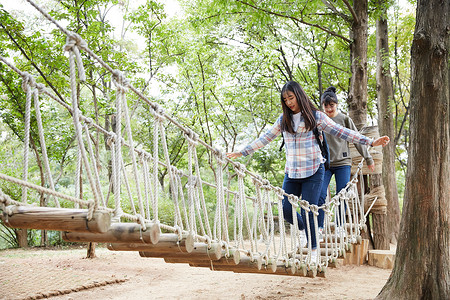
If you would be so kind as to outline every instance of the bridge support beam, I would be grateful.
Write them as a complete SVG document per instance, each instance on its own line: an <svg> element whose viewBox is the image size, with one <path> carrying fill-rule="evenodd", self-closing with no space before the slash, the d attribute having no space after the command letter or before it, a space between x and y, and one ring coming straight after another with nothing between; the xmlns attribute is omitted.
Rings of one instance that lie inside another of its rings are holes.
<svg viewBox="0 0 450 300"><path fill-rule="evenodd" d="M88 209L74 209L58 208L44 207L22 206L8 206L1 215L2 220L8 227L15 228L19 228L47 230L82 232L88 232L103 233L107 232L110 226L111 222L110 214L105 211L95 211L91 220L88 220Z"/></svg>
<svg viewBox="0 0 450 300"><path fill-rule="evenodd" d="M157 244L160 238L160 229L158 224L154 223L147 223L145 232L142 230L142 226L140 224L132 223L113 223L106 233L89 233L71 232L65 231L62 236L65 241L72 242L87 242L110 243L134 243Z"/></svg>

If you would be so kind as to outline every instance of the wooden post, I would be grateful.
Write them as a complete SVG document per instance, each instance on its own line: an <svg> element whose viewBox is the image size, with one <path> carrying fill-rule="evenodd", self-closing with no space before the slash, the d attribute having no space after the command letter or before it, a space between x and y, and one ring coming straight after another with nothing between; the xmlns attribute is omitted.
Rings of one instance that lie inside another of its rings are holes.
<svg viewBox="0 0 450 300"><path fill-rule="evenodd" d="M18 228L64 231L106 233L110 225L110 216L108 212L104 211L95 211L91 220L87 220L88 210L86 209L74 209L56 208L44 207L22 206L8 206L1 217L7 227Z"/></svg>

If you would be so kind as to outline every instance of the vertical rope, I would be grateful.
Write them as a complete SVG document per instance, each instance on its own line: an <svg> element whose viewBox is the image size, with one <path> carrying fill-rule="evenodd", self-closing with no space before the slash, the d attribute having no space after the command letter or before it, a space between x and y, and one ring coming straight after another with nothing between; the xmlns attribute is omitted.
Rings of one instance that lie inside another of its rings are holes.
<svg viewBox="0 0 450 300"><path fill-rule="evenodd" d="M22 177L23 181L27 181L28 177L29 150L30 130L31 101L32 97L31 88L28 81L32 80L30 75L24 72L23 76L22 87L26 94L25 112L24 141L24 145L23 158L24 156L23 165L23 173ZM21 202L26 203L27 201L27 187L22 186L22 197Z"/></svg>
<svg viewBox="0 0 450 300"><path fill-rule="evenodd" d="M140 162L142 166L141 170L142 172L142 176L144 183L144 202L145 214L145 218L150 219L149 200L149 196L148 198L149 192L148 179L147 175L148 171L145 154L142 151L138 156Z"/></svg>
<svg viewBox="0 0 450 300"><path fill-rule="evenodd" d="M162 122L162 118L157 112L153 111L154 117L155 119L153 131L153 172L152 177L153 181L154 193L152 200L153 200L153 214L155 221L159 219L158 210L159 188L158 174L159 154L159 142L158 144L159 136L159 130L160 126L159 123Z"/></svg>
<svg viewBox="0 0 450 300"><path fill-rule="evenodd" d="M206 203L203 191L202 180L201 178L196 147L198 143L197 141L198 139L198 135L194 134L192 135L193 141L195 143L192 144L193 150L192 148L193 154L194 162L196 177L197 184L196 185L198 196L200 201L204 216L206 225L206 234L210 237L212 236L210 223L209 222L209 218L207 210Z"/></svg>
<svg viewBox="0 0 450 300"><path fill-rule="evenodd" d="M50 167L45 140L41 114L38 90L34 89L33 93L34 99L35 112L38 129L39 136L43 160L45 169L47 174L47 178L49 182L50 188L55 191L55 188ZM58 198L54 197L54 199L56 207L60 207L59 203Z"/></svg>
<svg viewBox="0 0 450 300"><path fill-rule="evenodd" d="M131 158L134 178L136 184L135 185L137 195L139 210L140 215L145 216L145 210L143 204L140 183L139 176L136 159L133 137L132 134L130 116L128 110L128 106L126 100L125 93L126 95L126 87L127 83L124 76L120 71L116 71L114 75L116 85L122 102L123 116L125 120L125 128L127 135L129 146L129 154Z"/></svg>
<svg viewBox="0 0 450 300"><path fill-rule="evenodd" d="M91 160L93 164L93 167L95 179L95 186L92 188L95 188L97 193L98 194L100 199L103 206L106 207L106 205L100 184L100 176L99 176L96 164L96 160L95 155L90 138L90 135L88 126L85 123L84 128L86 135L87 139L86 137L88 148L88 150L91 155ZM92 119L89 120L92 122Z"/></svg>
<svg viewBox="0 0 450 300"><path fill-rule="evenodd" d="M73 121L78 142L86 172L89 182L92 188L94 199L94 203L93 210L96 210L98 206L98 196L95 187L95 183L92 176L83 142L82 135L81 125L79 121L79 112L77 98L75 63L73 51L69 51L70 80L71 88L71 92L73 115ZM93 217L90 213L87 220L89 220Z"/></svg>

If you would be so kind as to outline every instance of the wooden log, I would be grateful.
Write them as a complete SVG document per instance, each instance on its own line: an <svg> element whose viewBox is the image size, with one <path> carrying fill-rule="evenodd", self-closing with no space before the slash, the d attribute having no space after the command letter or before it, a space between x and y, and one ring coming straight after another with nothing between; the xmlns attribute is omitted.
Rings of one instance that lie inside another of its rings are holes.
<svg viewBox="0 0 450 300"><path fill-rule="evenodd" d="M196 260L190 259L188 262L190 266L197 267L206 267L211 268L211 266L220 265L235 265L239 264L240 260L240 252L236 249L229 249L229 255L225 257L226 251L222 249L222 255L220 259L212 261L213 260L199 260L201 259ZM176 263L180 262L180 259L171 259L173 258L167 259L165 257L165 261L168 262L172 263Z"/></svg>
<svg viewBox="0 0 450 300"><path fill-rule="evenodd" d="M111 223L110 213L98 210L93 213L91 220L87 219L88 213L88 209L74 209L58 208L44 207L22 206L8 206L2 215L2 220L8 227L15 228L64 231L81 232L88 232L103 233L107 232Z"/></svg>
<svg viewBox="0 0 450 300"><path fill-rule="evenodd" d="M328 254L330 256L334 254L338 254L336 253L334 252L338 252L337 249L328 248L328 252L327 254L327 249L321 248L320 249L320 255L324 257ZM302 249L302 253L303 255L307 255L308 253L308 249L304 249L306 248Z"/></svg>
<svg viewBox="0 0 450 300"><path fill-rule="evenodd" d="M239 264L239 260L236 264L236 260L232 257L226 258L227 257L223 257L218 260L213 261L209 260L210 261L202 260L192 260L188 261L189 265L195 267L206 267L211 268L211 266L228 265L233 266ZM179 259L166 258L164 259L166 262L173 263L179 263L180 261Z"/></svg>
<svg viewBox="0 0 450 300"><path fill-rule="evenodd" d="M310 267L307 272L307 276L306 274L307 277L315 278L317 275L317 267L315 266L310 266Z"/></svg>
<svg viewBox="0 0 450 300"><path fill-rule="evenodd" d="M210 248L208 248L208 245L203 243L195 243L192 251L188 253L189 252L171 251L159 251L154 249L138 250L141 257L155 257L170 258L172 262L176 261L180 263L188 263L192 261L201 261L218 260L222 257L221 254L221 247L219 243L212 243Z"/></svg>
<svg viewBox="0 0 450 300"><path fill-rule="evenodd" d="M369 240L367 239L362 239L360 250L360 265L361 265L365 264L368 260L368 256Z"/></svg>
<svg viewBox="0 0 450 300"><path fill-rule="evenodd" d="M262 259L259 255L254 257L254 261L251 261L251 258L248 256L243 256L245 257L241 257L239 264L235 265L212 265L211 270L230 271L231 271L239 273L255 273L256 271L260 271L262 268Z"/></svg>
<svg viewBox="0 0 450 300"><path fill-rule="evenodd" d="M327 276L327 268L326 266L322 266L318 269L317 273L317 277L326 278Z"/></svg>
<svg viewBox="0 0 450 300"><path fill-rule="evenodd" d="M108 243L107 248L113 251L145 251L152 252L150 251L159 252L180 252L191 253L194 249L194 239L192 235L184 235L180 241L178 234L168 233L163 233L165 234L160 234L158 243L154 244L134 243Z"/></svg>
<svg viewBox="0 0 450 300"><path fill-rule="evenodd" d="M344 259L342 258L330 258L328 262L328 267L331 268L336 268L340 267L344 265Z"/></svg>
<svg viewBox="0 0 450 300"><path fill-rule="evenodd" d="M307 256L298 254L296 254L295 257L295 259L301 262L301 263L306 265ZM320 258L321 263L326 262L328 260L330 261L332 258L331 257L323 256L321 254L321 260Z"/></svg>
<svg viewBox="0 0 450 300"><path fill-rule="evenodd" d="M113 223L106 233L89 233L69 232L67 231L63 232L62 236L65 241L72 242L87 242L110 243L134 243L157 244L160 238L160 229L158 224L154 223L146 223L146 231L142 231L141 225L134 223Z"/></svg>
<svg viewBox="0 0 450 300"><path fill-rule="evenodd" d="M395 254L394 251L390 250L369 250L368 253L368 264L372 266L374 266L385 269L392 269L394 265L395 258Z"/></svg>

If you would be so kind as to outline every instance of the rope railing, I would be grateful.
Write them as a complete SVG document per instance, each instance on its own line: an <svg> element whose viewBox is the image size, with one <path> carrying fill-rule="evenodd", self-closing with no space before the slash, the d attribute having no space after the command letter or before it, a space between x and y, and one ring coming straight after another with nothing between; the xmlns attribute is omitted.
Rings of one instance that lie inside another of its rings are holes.
<svg viewBox="0 0 450 300"><path fill-rule="evenodd" d="M69 52L71 106L47 90L42 84L38 84L31 75L21 71L0 56L1 61L22 77L26 99L23 179L18 179L0 173L0 179L10 181L23 187L21 201L16 201L0 193L1 208L5 211L7 205L25 205L29 188L55 197L55 206L59 207L58 198L70 201L77 205L86 206L92 211L107 210L118 223L122 219L138 223L145 231L147 224L158 223L161 229L181 235L192 235L197 241L206 242L210 248L212 242L221 244L228 254L231 247L249 257L251 262L261 259L266 267L272 262L280 262L287 267L306 264L308 268L326 268L331 260L337 258L348 242L356 242L364 225L365 217L360 203L364 198L359 198L356 186L362 167L362 160L355 174L345 188L322 206L310 205L306 200L287 194L280 188L250 171L241 163L228 159L224 153L201 140L195 132L179 123L163 111L159 105L152 102L129 82L121 72L112 68L88 48L86 43L80 36L66 30L31 0L26 0L68 36L64 50ZM77 165L74 176L74 196L69 196L56 191L53 181L46 151L45 134L40 115L39 95L46 95L67 110L71 116L77 143ZM77 81L86 81L81 53L85 52L111 74L116 90L116 127L113 133L82 114L77 97ZM50 188L45 188L28 182L28 156L31 95L33 96L43 158ZM137 96L143 106L147 106L153 119L152 150L147 150L136 147L126 95L131 92ZM317 246L319 254L324 246L325 258L318 255L315 262L311 257L311 231L307 230L308 242L306 248L302 244L296 216L298 209L313 213L313 225L306 217L306 225L318 236L318 210L325 211L324 235L325 243ZM170 158L166 131L169 124L180 130L187 141L187 170L183 171L171 162ZM90 129L107 136L105 143L111 150L104 153L111 161L111 175L102 174L96 164L98 156L91 142ZM198 147L203 147L210 152L216 162L214 184L203 179L205 168L200 168L197 152ZM285 231L282 200L285 195L293 206L294 222L289 234ZM160 166L168 174L169 192L163 191L158 172ZM160 222L164 217L160 209L170 202L171 221ZM94 200L87 201L80 199L79 191L82 186ZM223 172L227 165L231 165L236 175L234 184L230 175ZM350 224L349 233L336 230L337 224ZM208 198L206 193L207 189L214 189L214 199ZM106 176L108 182L106 196L103 187ZM333 216L341 216L332 227ZM227 188L225 181L232 184L237 188ZM275 228L275 217L278 217L279 227ZM87 178L87 183L79 181L81 177ZM286 240L290 237L291 241L289 248ZM114 199L109 201L111 193ZM253 192L247 186L252 186Z"/></svg>

